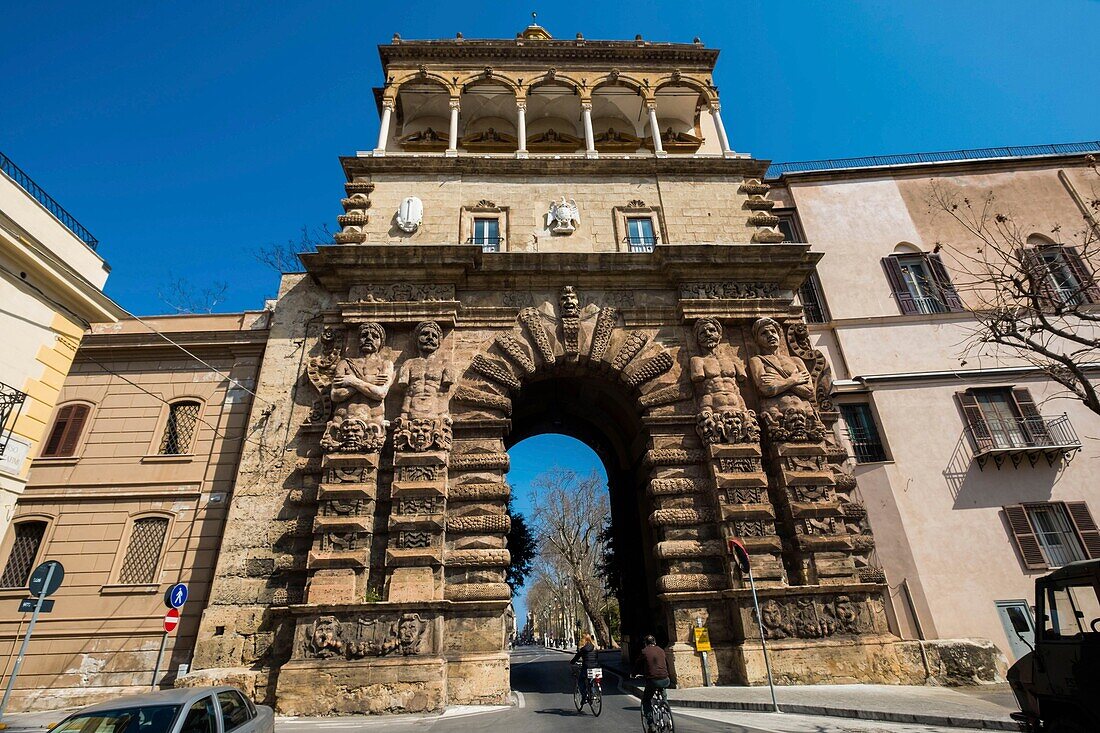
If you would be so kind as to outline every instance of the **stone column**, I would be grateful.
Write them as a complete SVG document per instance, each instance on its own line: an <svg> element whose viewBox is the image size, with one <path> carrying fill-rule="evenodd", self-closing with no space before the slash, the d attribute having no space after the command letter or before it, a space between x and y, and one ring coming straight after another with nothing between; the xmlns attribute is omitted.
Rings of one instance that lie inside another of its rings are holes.
<svg viewBox="0 0 1100 733"><path fill-rule="evenodd" d="M448 156L457 156L458 132L460 104L458 98L451 98L449 102L450 113L449 136L448 148L444 154Z"/></svg>
<svg viewBox="0 0 1100 733"><path fill-rule="evenodd" d="M662 156L666 155L661 142L659 124L656 111L656 103L653 101L646 103L650 124L652 139L655 155Z"/></svg>
<svg viewBox="0 0 1100 733"><path fill-rule="evenodd" d="M526 100L517 100L517 139L518 145L516 155L517 158L526 158L528 155L526 143Z"/></svg>
<svg viewBox="0 0 1100 733"><path fill-rule="evenodd" d="M384 99L379 132L376 149L374 151L374 155L379 156L384 156L388 141L392 113L395 107L395 99Z"/></svg>
<svg viewBox="0 0 1100 733"><path fill-rule="evenodd" d="M718 136L723 156L730 156L733 152L731 149L725 128L720 113L720 105L716 102L710 105L710 111Z"/></svg>
<svg viewBox="0 0 1100 733"><path fill-rule="evenodd" d="M597 158L598 154L595 148L591 113L592 109L592 105L591 101L582 101L581 105L586 147L586 157L591 158Z"/></svg>

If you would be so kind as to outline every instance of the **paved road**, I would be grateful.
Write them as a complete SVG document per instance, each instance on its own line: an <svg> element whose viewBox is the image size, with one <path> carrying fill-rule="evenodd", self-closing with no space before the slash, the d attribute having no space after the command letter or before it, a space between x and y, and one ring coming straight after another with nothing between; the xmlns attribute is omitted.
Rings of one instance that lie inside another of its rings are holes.
<svg viewBox="0 0 1100 733"><path fill-rule="evenodd" d="M586 707L581 714L574 708L567 654L527 646L512 653L512 685L520 705L486 712L482 709L452 709L442 716L399 716L339 718L282 719L277 722L277 733L354 733L372 729L406 733L466 733L473 731L480 733L640 733L640 703L637 698L620 690L613 674L606 674L602 715L597 720ZM686 711L674 710L676 733L936 733L951 730L924 726L890 724L811 716L711 711Z"/></svg>

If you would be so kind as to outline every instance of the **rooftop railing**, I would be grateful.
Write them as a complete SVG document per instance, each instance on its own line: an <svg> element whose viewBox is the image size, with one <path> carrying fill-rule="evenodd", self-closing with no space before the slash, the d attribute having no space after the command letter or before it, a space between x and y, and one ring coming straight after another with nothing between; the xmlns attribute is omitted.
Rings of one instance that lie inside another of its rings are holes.
<svg viewBox="0 0 1100 733"><path fill-rule="evenodd" d="M9 177L51 213L78 238L94 251L98 246L98 240L56 201L50 196L13 162L0 152L0 169Z"/></svg>
<svg viewBox="0 0 1100 733"><path fill-rule="evenodd" d="M1100 152L1100 141L1026 146L1015 146L904 154L884 156L873 156L780 163L771 164L766 174L766 178L776 178L787 173L863 168L990 159L1066 155Z"/></svg>

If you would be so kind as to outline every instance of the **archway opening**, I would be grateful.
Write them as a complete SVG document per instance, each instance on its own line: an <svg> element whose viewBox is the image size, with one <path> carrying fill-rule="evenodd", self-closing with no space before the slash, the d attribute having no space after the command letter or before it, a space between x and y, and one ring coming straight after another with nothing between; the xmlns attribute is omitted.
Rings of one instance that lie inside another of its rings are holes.
<svg viewBox="0 0 1100 733"><path fill-rule="evenodd" d="M547 530L540 512L550 498L551 486L561 486L570 491L588 491L594 481L605 513L601 537L591 537L598 560L592 586L600 594L595 603L582 603L574 579L557 577L556 589L547 588L546 572L553 574L554 549L543 544L535 569L516 598L518 640L572 646L581 633L599 629L594 614L602 615L615 644L635 645L646 633L666 637L665 621L656 594L657 568L652 550L654 538L648 519L652 511L641 461L645 443L642 423L633 402L622 385L596 375L574 376L549 375L526 382L513 398L512 430L505 442L511 458L509 477L516 511L523 513L535 533ZM578 521L591 522L592 516L583 516ZM536 598L527 596L537 585Z"/></svg>

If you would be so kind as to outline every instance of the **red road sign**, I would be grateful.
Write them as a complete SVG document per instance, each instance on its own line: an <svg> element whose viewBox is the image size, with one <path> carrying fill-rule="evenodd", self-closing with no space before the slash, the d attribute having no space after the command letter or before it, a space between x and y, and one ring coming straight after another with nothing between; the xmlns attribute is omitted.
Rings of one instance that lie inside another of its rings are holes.
<svg viewBox="0 0 1100 733"><path fill-rule="evenodd" d="M731 537L727 539L727 546L729 553L734 555L738 565L742 573L747 573L750 567L749 562L749 553L743 543Z"/></svg>
<svg viewBox="0 0 1100 733"><path fill-rule="evenodd" d="M173 631L179 623L180 619L180 610L173 608L168 610L164 617L164 629L166 633Z"/></svg>

